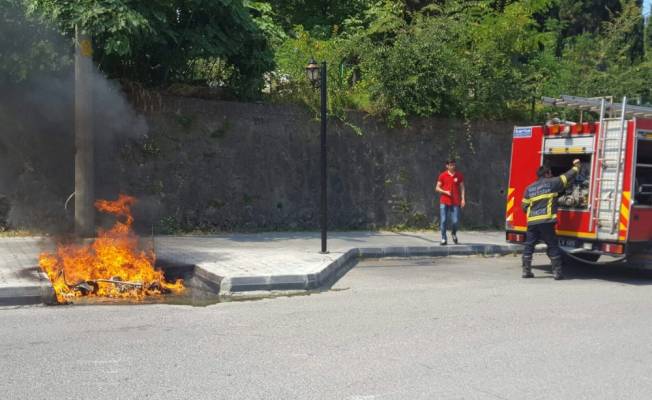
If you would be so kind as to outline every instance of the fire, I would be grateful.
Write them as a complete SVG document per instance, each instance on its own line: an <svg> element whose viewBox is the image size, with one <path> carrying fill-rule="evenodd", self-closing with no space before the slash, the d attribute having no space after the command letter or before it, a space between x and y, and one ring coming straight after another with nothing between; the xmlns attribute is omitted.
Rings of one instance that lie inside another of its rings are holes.
<svg viewBox="0 0 652 400"><path fill-rule="evenodd" d="M98 236L90 244L59 244L55 253L42 253L39 258L39 264L52 283L58 302L65 303L75 297L86 295L140 300L149 295L156 295L169 292L178 293L184 290L183 281L179 280L174 283L166 282L162 271L154 268L156 258L154 252L139 249L138 238L132 230L133 218L131 214L131 206L136 202L135 198L121 194L116 201L98 200L94 206L101 212L115 215L117 220L110 230L98 229Z"/></svg>

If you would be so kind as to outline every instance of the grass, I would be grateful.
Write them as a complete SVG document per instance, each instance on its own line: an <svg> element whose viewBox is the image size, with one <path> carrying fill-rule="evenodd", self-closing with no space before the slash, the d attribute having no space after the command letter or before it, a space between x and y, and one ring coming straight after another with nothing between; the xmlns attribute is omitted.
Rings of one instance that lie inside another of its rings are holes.
<svg viewBox="0 0 652 400"><path fill-rule="evenodd" d="M17 230L0 230L0 238L21 237L44 236L46 236L46 234L42 232L36 231L24 230L21 229Z"/></svg>

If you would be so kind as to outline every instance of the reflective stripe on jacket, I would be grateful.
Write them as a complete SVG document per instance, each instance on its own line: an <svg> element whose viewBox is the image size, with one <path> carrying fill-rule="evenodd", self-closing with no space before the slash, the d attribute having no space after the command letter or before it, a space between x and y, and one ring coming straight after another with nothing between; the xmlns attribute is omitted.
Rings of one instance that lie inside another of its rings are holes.
<svg viewBox="0 0 652 400"><path fill-rule="evenodd" d="M544 223L556 223L557 203L556 199L559 193L567 187L569 183L579 172L579 167L574 167L559 177L545 178L540 178L525 189L522 202L522 207L527 216L528 225L532 225Z"/></svg>

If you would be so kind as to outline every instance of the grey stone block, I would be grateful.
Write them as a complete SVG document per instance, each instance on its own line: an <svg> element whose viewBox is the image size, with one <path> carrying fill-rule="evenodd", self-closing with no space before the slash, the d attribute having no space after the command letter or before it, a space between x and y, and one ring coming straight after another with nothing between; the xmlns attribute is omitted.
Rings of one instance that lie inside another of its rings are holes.
<svg viewBox="0 0 652 400"><path fill-rule="evenodd" d="M224 278L220 276L208 271L205 269L200 266L202 265L196 265L193 271L193 273L201 278L213 283L220 284Z"/></svg>
<svg viewBox="0 0 652 400"><path fill-rule="evenodd" d="M407 248L405 247L386 247L384 248L383 249L383 256L386 257L407 257Z"/></svg>
<svg viewBox="0 0 652 400"><path fill-rule="evenodd" d="M432 249L433 248L424 246L422 247L407 247L406 250L406 256L409 257L423 257L430 256L431 254Z"/></svg>
<svg viewBox="0 0 652 400"><path fill-rule="evenodd" d="M4 287L0 288L0 305L6 306L15 305L39 304L43 303L48 304L52 304L56 303L56 300L53 289L50 285L44 285L38 286L22 286Z"/></svg>
<svg viewBox="0 0 652 400"><path fill-rule="evenodd" d="M448 255L470 255L477 254L482 251L482 249L478 249L474 246L464 245L457 245L455 246L447 246L448 251Z"/></svg>
<svg viewBox="0 0 652 400"><path fill-rule="evenodd" d="M358 250L359 256L361 258L381 258L384 254L383 248L360 248L356 250Z"/></svg>
<svg viewBox="0 0 652 400"><path fill-rule="evenodd" d="M265 290L309 290L308 279L307 275L268 275L266 276L238 277L224 279L223 282L228 281L229 285L228 292L234 292L256 291Z"/></svg>
<svg viewBox="0 0 652 400"><path fill-rule="evenodd" d="M280 287L288 289L308 289L308 274L298 274L296 275L276 275L270 276L269 281L269 287Z"/></svg>

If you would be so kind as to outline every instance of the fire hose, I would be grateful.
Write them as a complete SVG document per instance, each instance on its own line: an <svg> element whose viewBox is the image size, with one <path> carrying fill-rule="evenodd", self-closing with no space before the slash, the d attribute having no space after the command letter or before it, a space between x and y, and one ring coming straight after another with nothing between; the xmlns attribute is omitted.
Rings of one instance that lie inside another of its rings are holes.
<svg viewBox="0 0 652 400"><path fill-rule="evenodd" d="M75 192L72 192L65 202L64 205L64 210L67 211L67 208L69 203L75 195Z"/></svg>
<svg viewBox="0 0 652 400"><path fill-rule="evenodd" d="M587 260L576 256L569 252L562 250L566 256L567 256L576 261L586 264L590 265L601 266L615 264L621 262L626 261L626 255L624 255L616 259L611 261L601 262Z"/></svg>

